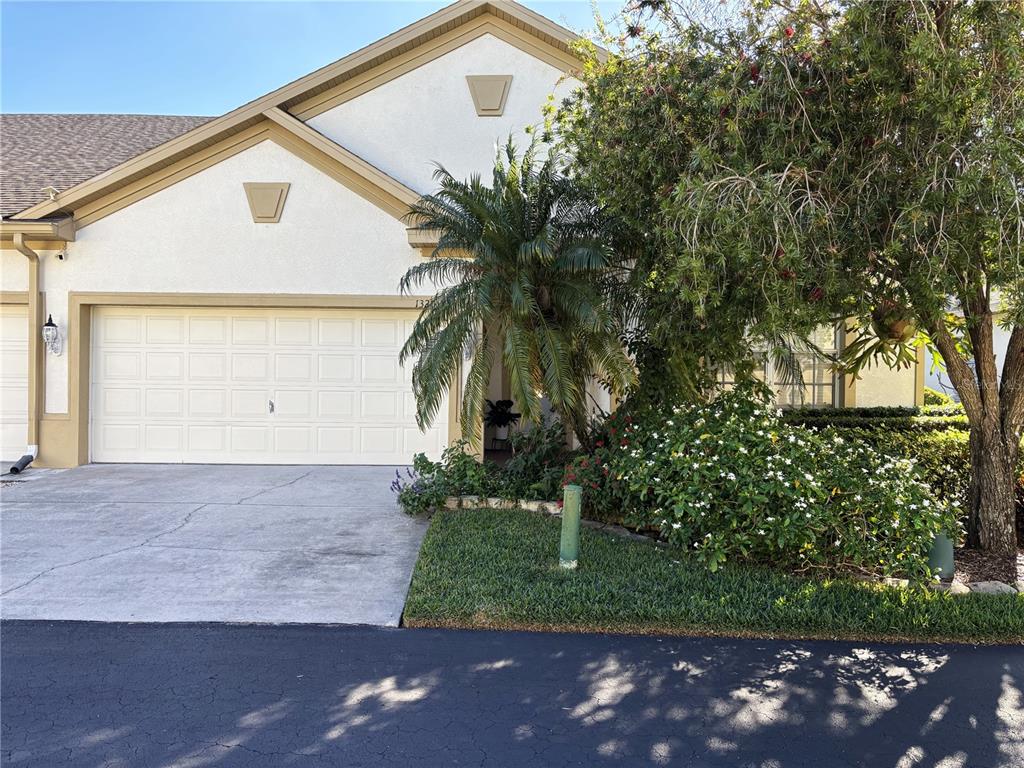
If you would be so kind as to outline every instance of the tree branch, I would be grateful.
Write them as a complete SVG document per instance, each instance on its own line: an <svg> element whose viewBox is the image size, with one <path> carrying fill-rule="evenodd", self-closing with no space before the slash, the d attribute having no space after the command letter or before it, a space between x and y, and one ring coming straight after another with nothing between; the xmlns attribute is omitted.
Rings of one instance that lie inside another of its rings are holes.
<svg viewBox="0 0 1024 768"><path fill-rule="evenodd" d="M982 417L982 408L981 395L973 371L956 349L956 344L942 319L937 319L930 334L933 342L943 358L952 383L960 397L970 424L980 424Z"/></svg>
<svg viewBox="0 0 1024 768"><path fill-rule="evenodd" d="M1024 361L1024 326L1014 326L1009 341L1003 366L1000 391L1001 405L1001 417L1005 433L1017 436L1024 422Z"/></svg>
<svg viewBox="0 0 1024 768"><path fill-rule="evenodd" d="M962 303L975 361L975 379L978 385L984 416L991 418L999 418L999 383L994 351L993 332L993 316L989 297L983 288L979 287L973 296Z"/></svg>

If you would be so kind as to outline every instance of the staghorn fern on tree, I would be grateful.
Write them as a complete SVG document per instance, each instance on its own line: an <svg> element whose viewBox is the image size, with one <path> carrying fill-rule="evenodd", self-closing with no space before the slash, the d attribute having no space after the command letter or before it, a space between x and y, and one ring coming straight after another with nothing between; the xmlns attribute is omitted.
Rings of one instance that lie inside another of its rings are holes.
<svg viewBox="0 0 1024 768"><path fill-rule="evenodd" d="M436 232L439 241L430 258L408 270L400 282L400 291L406 295L425 285L439 289L417 321L401 352L402 363L414 358L413 379L418 424L425 428L436 416L446 393L455 387L465 362L461 414L463 437L475 442L481 438L481 419L493 364L501 363L509 376L511 396L527 421L542 420L542 396L581 442L586 442L588 429L587 385L593 377L620 393L634 381L634 367L621 342L623 315L615 300L625 272L611 247L606 225L595 206L573 179L563 174L561 157L554 153L541 160L539 145L534 141L520 157L511 138L496 159L489 187L477 174L462 182L440 166L434 175L440 189L420 198L408 216L415 229Z"/></svg>

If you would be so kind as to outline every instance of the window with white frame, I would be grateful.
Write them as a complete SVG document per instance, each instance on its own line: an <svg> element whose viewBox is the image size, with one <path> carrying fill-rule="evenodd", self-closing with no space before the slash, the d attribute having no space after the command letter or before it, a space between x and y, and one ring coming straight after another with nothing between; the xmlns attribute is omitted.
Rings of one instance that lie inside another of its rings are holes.
<svg viewBox="0 0 1024 768"><path fill-rule="evenodd" d="M803 386L787 381L786 371L778 366L771 355L764 355L761 364L754 374L757 379L770 383L775 394L777 404L781 407L833 407L838 405L837 395L836 376L831 369L831 363L827 356L837 354L839 347L839 332L828 327L820 327L809 339L824 354L818 354L812 351L793 353L801 369ZM723 388L730 388L734 382L732 370L723 370L718 377Z"/></svg>

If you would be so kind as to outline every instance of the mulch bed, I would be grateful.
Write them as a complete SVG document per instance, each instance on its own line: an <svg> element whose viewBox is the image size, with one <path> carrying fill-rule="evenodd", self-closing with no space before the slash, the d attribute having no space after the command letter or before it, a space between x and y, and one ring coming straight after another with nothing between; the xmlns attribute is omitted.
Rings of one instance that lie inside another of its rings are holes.
<svg viewBox="0 0 1024 768"><path fill-rule="evenodd" d="M955 550L955 580L965 583L984 581L1001 581L1012 585L1018 582L1024 582L1024 549L1018 549L1016 558L996 555L981 550L964 547Z"/></svg>

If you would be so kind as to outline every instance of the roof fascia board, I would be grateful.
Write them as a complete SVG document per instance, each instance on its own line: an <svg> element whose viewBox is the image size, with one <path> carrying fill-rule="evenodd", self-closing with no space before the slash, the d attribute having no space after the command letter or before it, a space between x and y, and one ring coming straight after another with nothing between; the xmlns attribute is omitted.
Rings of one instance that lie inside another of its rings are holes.
<svg viewBox="0 0 1024 768"><path fill-rule="evenodd" d="M560 42L568 47L577 41L581 39L579 35L536 12L516 2L505 2L501 0L493 0L486 3L489 11L504 19L520 23L535 31L531 36L548 37L552 40ZM609 54L607 50L600 46L595 46L597 58L604 62ZM579 63L574 55L573 59Z"/></svg>
<svg viewBox="0 0 1024 768"><path fill-rule="evenodd" d="M347 165L309 144L296 135L274 126L270 129L273 141L320 170L366 200L401 222L410 211L405 202L397 198L388 189L383 189Z"/></svg>
<svg viewBox="0 0 1024 768"><path fill-rule="evenodd" d="M516 27L497 16L488 13L480 16L348 80L294 104L288 110L302 121L308 120L330 109L370 91L442 56L486 34L490 34L566 73L579 68L581 62L573 56Z"/></svg>
<svg viewBox="0 0 1024 768"><path fill-rule="evenodd" d="M360 158L279 109L270 110L261 122L137 181L116 189L80 209L77 223L79 228L92 224L136 202L171 186L266 140L272 141L315 167L400 221L408 214L410 204L419 198L417 194Z"/></svg>
<svg viewBox="0 0 1024 768"><path fill-rule="evenodd" d="M13 239L15 234L19 234L26 238L32 238L37 241L50 241L64 243L74 241L75 237L75 223L71 217L66 217L58 220L46 221L0 221L0 239Z"/></svg>
<svg viewBox="0 0 1024 768"><path fill-rule="evenodd" d="M109 215L235 155L269 138L266 120L254 125L185 157L172 164L125 185L113 187L110 192L75 209L75 218L80 228L87 226Z"/></svg>
<svg viewBox="0 0 1024 768"><path fill-rule="evenodd" d="M372 60L389 49L399 47L414 40L431 28L449 23L468 13L481 9L490 4L479 0L461 0L433 14L339 60L167 142L59 194L55 200L42 202L14 215L12 219L37 219L50 215L102 190L106 186L168 158L197 144L215 139L221 134L260 115L266 110L298 97L320 84Z"/></svg>

